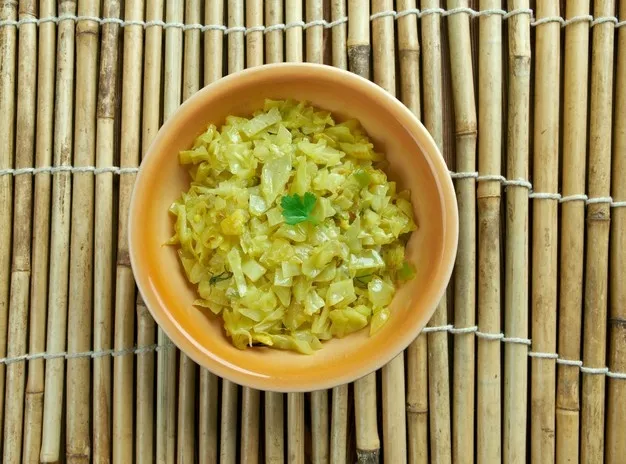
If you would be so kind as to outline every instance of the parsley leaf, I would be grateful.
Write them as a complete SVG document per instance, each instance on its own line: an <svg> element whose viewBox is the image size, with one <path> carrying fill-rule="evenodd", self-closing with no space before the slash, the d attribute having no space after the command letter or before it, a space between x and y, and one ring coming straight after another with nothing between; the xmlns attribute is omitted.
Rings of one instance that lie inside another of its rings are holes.
<svg viewBox="0 0 626 464"><path fill-rule="evenodd" d="M315 206L317 199L314 193L306 192L302 198L297 193L291 196L287 195L282 197L281 201L282 213L287 224L294 225L305 221L309 221L313 224L317 224L317 221L311 214Z"/></svg>

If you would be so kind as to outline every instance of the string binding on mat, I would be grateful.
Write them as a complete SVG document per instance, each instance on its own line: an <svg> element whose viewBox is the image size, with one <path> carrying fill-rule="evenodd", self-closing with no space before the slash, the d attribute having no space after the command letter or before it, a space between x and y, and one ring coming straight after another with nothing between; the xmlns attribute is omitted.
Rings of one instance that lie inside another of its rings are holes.
<svg viewBox="0 0 626 464"><path fill-rule="evenodd" d="M260 25L247 28L243 26L237 26L227 27L221 24L204 25L200 24L186 24L175 22L165 22L161 20L146 21L136 20L124 20L112 17L106 18L65 14L65 15L42 18L27 17L17 20L0 20L0 27L13 26L17 27L28 24L42 25L48 23L58 23L65 20L78 21L93 21L101 25L110 24L116 24L121 27L131 26L173 28L188 30L199 30L203 32L214 30L222 31L225 35L237 32L247 34L257 32L267 33L278 30L285 30L297 27L305 29L311 27L320 26L328 29L347 23L348 17L343 17L331 22L321 19L308 22L298 21L285 24L278 24L267 26ZM564 27L574 24L586 22L592 27L603 24L612 23L616 29L626 25L626 20L620 22L617 17L594 17L590 15L575 16L567 19L559 16L554 16L535 19L533 10L524 8L507 11L500 9L487 9L478 11L471 8L460 7L447 10L440 8L422 9L408 9L401 11L389 10L375 13L370 16L371 21L387 17L398 19L411 15L421 18L431 15L438 15L442 17L447 17L459 14L465 14L473 18L493 16L500 16L505 20L518 15L528 15L531 20L530 25L534 27L551 23L557 23Z"/></svg>
<svg viewBox="0 0 626 464"><path fill-rule="evenodd" d="M6 365L15 363L42 359L46 360L57 359L97 358L107 356L115 357L133 354L138 355L170 349L176 347L170 342L163 345L154 344L145 346L137 346L121 350L114 350L90 351L71 353L66 352L25 354L11 357L0 358L0 365ZM528 352L528 357L535 358L553 360L558 364L574 367L578 367L581 373L591 375L604 375L610 378L621 380L626 380L626 372L612 372L606 367L597 368L584 366L581 360L571 360L560 358L557 353ZM527 339L508 338L501 334L488 334L479 332L476 326L463 328L456 328L451 325L431 327L424 328L423 332L427 333L438 332L448 332L452 334L465 334L474 333L477 337L507 343L530 345L531 341Z"/></svg>
<svg viewBox="0 0 626 464"><path fill-rule="evenodd" d="M523 179L508 179L501 175L481 175L477 172L458 172L450 171L451 178L457 180L472 179L478 182L498 181L504 188L513 187L521 187L529 190L528 198L532 199L555 200L561 203L581 201L588 205L593 204L607 204L611 207L616 208L626 207L626 201L614 201L611 196L605 197L598 197L590 198L584 194L575 194L564 196L558 193L534 192L533 187L530 181ZM22 175L33 175L45 173L53 174L62 173L80 174L81 173L92 173L95 175L109 173L119 175L136 174L140 168L134 167L124 167L108 166L104 167L86 166L78 166L60 165L62 166L30 167L11 169L0 169L0 176L7 175L17 176Z"/></svg>

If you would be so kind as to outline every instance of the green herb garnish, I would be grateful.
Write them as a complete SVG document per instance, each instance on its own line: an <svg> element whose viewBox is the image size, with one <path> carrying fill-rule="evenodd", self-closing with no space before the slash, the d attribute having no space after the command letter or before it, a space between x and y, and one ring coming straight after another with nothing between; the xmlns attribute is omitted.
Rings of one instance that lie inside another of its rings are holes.
<svg viewBox="0 0 626 464"><path fill-rule="evenodd" d="M316 225L318 221L312 216L312 212L315 206L317 199L313 193L307 192L302 197L297 194L283 196L281 200L281 206L283 209L283 215L287 224L291 225L295 225L302 222L308 221Z"/></svg>
<svg viewBox="0 0 626 464"><path fill-rule="evenodd" d="M412 264L405 260L404 261L402 266L403 267L398 270L398 274L397 275L399 280L404 281L406 281L410 280L415 277L415 269Z"/></svg>
<svg viewBox="0 0 626 464"><path fill-rule="evenodd" d="M229 272L225 271L219 275L215 275L211 277L209 281L212 285L219 282L230 279L231 278L233 274Z"/></svg>

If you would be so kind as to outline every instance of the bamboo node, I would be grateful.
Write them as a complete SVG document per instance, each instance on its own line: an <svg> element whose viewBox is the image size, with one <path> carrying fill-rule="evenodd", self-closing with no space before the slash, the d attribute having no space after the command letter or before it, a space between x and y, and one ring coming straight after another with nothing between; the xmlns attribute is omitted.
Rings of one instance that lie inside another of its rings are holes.
<svg viewBox="0 0 626 464"><path fill-rule="evenodd" d="M419 415L424 415L428 414L429 410L427 405L425 406L420 406L418 403L408 402L407 401L406 408L407 413Z"/></svg>
<svg viewBox="0 0 626 464"><path fill-rule="evenodd" d="M380 457L380 449L370 450L366 450L356 449L357 455L358 464L378 464Z"/></svg>
<svg viewBox="0 0 626 464"><path fill-rule="evenodd" d="M613 327L622 328L626 329L626 318L618 317L609 317L608 321L610 326Z"/></svg>

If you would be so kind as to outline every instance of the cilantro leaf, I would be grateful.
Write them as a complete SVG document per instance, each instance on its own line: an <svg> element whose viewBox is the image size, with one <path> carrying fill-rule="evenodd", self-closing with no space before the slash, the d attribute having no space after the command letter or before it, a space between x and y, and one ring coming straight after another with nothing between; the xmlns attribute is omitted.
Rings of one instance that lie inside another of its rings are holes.
<svg viewBox="0 0 626 464"><path fill-rule="evenodd" d="M291 196L287 195L282 197L281 201L282 213L287 224L294 225L306 221L317 224L317 221L311 214L315 206L317 199L314 193L306 192L302 198L297 193Z"/></svg>

